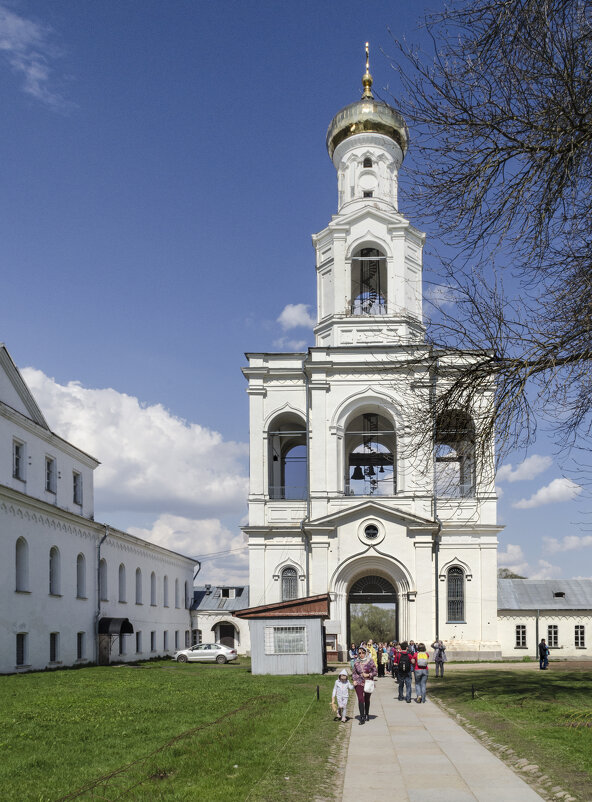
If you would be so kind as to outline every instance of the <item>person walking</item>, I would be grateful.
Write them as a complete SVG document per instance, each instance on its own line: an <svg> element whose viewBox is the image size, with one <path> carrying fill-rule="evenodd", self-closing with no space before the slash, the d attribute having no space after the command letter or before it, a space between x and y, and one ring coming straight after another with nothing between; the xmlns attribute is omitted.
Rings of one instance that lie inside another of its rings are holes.
<svg viewBox="0 0 592 802"><path fill-rule="evenodd" d="M544 670L548 669L549 648L546 643L544 637L540 642L538 648L539 652L539 656L540 670Z"/></svg>
<svg viewBox="0 0 592 802"><path fill-rule="evenodd" d="M358 651L356 646L355 643L352 643L348 653L349 657L350 665L351 670L353 671L353 668L354 662L357 656L357 651Z"/></svg>
<svg viewBox="0 0 592 802"><path fill-rule="evenodd" d="M411 704L411 679L413 671L413 665L411 656L408 652L408 643L405 641L400 644L401 650L399 656L397 667L398 697L398 701L403 701L403 690L405 687L405 701Z"/></svg>
<svg viewBox="0 0 592 802"><path fill-rule="evenodd" d="M347 707L349 696L349 691L354 689L349 680L349 674L344 668L340 673L334 685L331 705L334 712L337 712L337 718L343 722L347 722Z"/></svg>
<svg viewBox="0 0 592 802"><path fill-rule="evenodd" d="M447 660L446 652L446 648L441 639L437 639L430 645L434 650L435 674L436 679L439 675L442 679L444 676L444 664Z"/></svg>
<svg viewBox="0 0 592 802"><path fill-rule="evenodd" d="M352 678L355 691L358 699L359 711L359 724L362 725L369 720L370 699L373 687L373 682L377 674L377 668L375 663L370 654L367 653L365 647L360 647L354 665Z"/></svg>
<svg viewBox="0 0 592 802"><path fill-rule="evenodd" d="M428 674L429 654L426 650L425 644L419 642L416 653L412 659L414 666L414 671L416 698L416 703L425 703L426 699L426 690Z"/></svg>

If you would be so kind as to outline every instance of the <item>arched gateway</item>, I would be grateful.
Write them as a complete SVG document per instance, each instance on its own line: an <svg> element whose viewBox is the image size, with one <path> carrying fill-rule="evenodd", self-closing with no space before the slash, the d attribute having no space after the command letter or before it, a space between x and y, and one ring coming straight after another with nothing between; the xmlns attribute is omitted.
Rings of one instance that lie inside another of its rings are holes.
<svg viewBox="0 0 592 802"><path fill-rule="evenodd" d="M352 639L351 632L351 623L352 605L371 604L375 605L384 604L392 605L393 630L389 637L398 639L398 617L397 592L392 583L380 575L370 575L359 578L349 589L348 600L347 639L349 643Z"/></svg>

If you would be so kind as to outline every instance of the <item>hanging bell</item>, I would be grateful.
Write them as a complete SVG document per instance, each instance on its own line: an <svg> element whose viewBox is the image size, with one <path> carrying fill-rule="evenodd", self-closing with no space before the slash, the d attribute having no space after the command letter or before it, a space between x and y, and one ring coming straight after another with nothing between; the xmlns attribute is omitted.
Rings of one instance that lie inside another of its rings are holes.
<svg viewBox="0 0 592 802"><path fill-rule="evenodd" d="M381 473L384 473L384 467L382 464L379 469L380 474Z"/></svg>
<svg viewBox="0 0 592 802"><path fill-rule="evenodd" d="M351 477L352 480L359 480L364 478L364 474L361 466L357 465L355 467Z"/></svg>
<svg viewBox="0 0 592 802"><path fill-rule="evenodd" d="M375 476L375 472L373 467L371 464L368 468L367 473L368 476Z"/></svg>

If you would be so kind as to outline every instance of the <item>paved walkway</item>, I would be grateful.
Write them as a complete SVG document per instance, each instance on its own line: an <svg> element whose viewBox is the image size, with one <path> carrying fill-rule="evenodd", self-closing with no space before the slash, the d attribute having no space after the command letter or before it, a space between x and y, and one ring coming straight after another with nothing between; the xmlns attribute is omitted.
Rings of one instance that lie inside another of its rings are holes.
<svg viewBox="0 0 592 802"><path fill-rule="evenodd" d="M362 799L380 799L385 792L403 802L539 802L543 799L501 761L465 731L434 703L430 703L428 682L428 701L424 704L399 702L396 698L396 684L389 677L377 680L371 703L370 721L361 726L358 721L357 700L354 696L355 712L348 751L342 802L358 802Z"/></svg>

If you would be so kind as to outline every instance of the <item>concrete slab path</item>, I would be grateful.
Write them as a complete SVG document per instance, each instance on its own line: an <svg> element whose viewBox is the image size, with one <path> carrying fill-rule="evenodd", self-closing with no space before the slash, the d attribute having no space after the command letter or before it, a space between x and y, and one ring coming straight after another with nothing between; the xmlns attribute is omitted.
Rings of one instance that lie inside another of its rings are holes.
<svg viewBox="0 0 592 802"><path fill-rule="evenodd" d="M500 760L477 741L429 699L425 704L399 702L396 697L397 686L390 677L379 679L371 699L370 721L359 726L356 697L354 701L356 716L353 720L344 781L343 802L358 802L362 799L380 799L384 793L393 794L399 802L541 802L542 798Z"/></svg>

